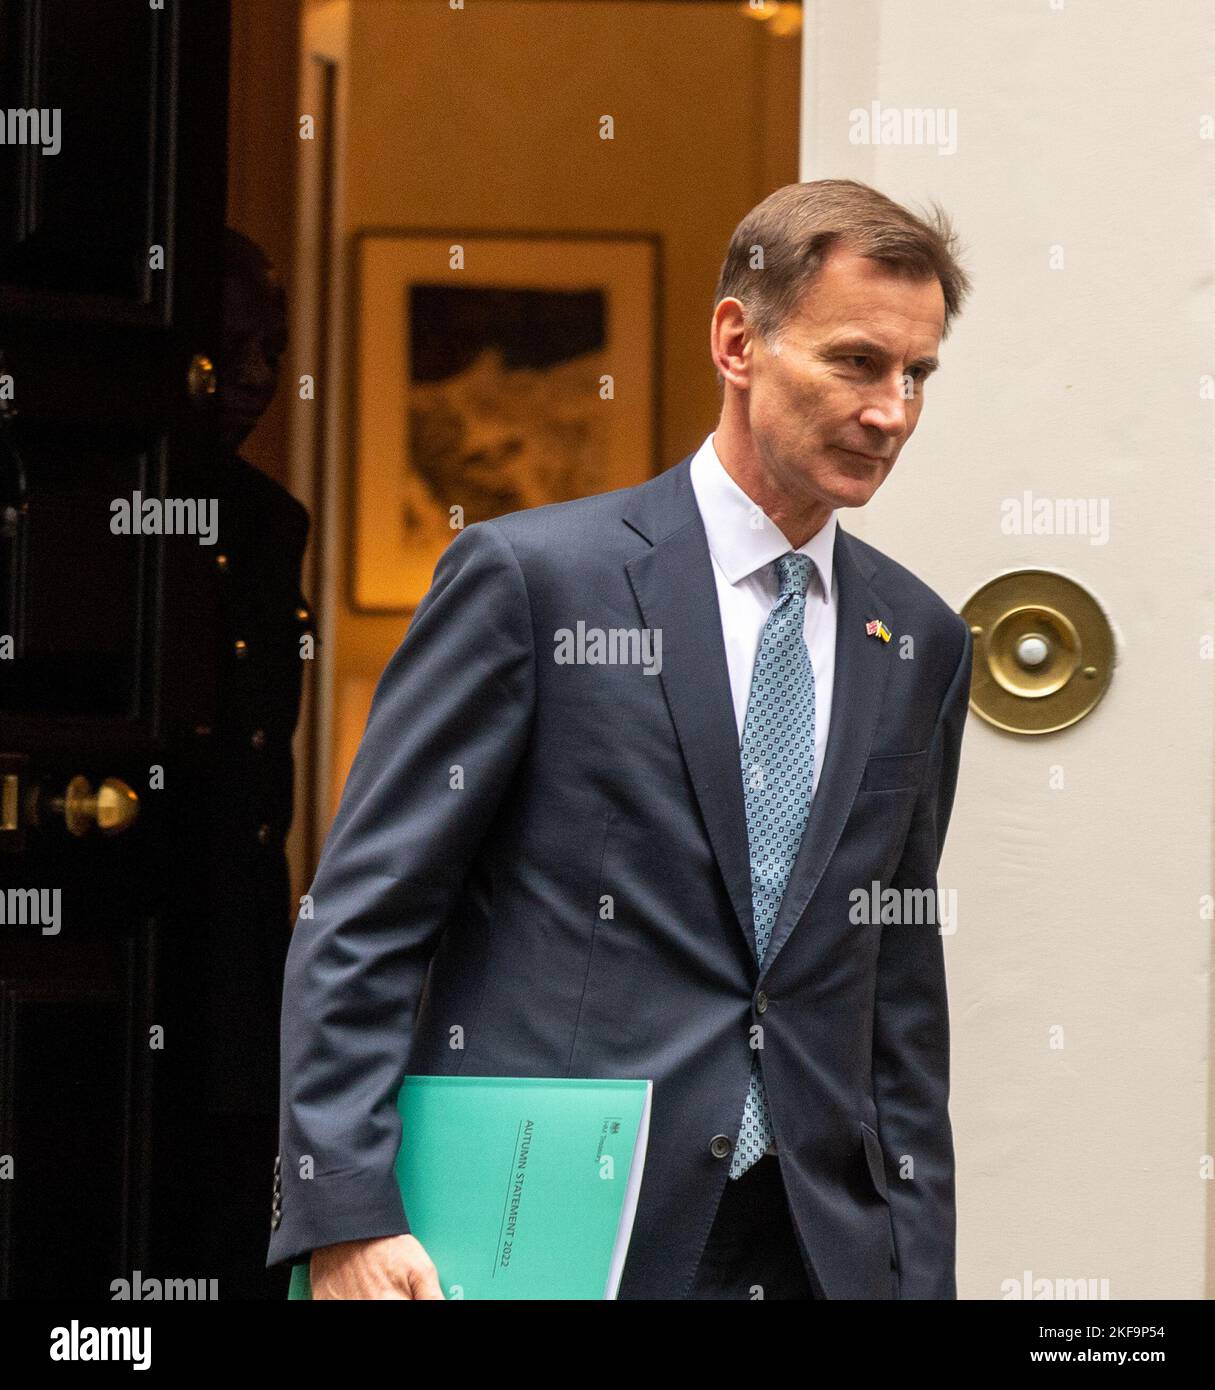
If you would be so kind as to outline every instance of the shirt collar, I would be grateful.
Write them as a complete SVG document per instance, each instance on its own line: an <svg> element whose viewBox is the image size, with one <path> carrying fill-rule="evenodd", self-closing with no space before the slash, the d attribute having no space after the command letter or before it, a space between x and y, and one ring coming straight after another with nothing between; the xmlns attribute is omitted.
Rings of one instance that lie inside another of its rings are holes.
<svg viewBox="0 0 1215 1390"><path fill-rule="evenodd" d="M705 528L709 550L728 582L734 584L792 550L786 537L729 475L716 452L711 432L693 457L690 466L690 479ZM819 596L823 603L831 602L834 545L838 513L833 509L823 527L796 551L812 559L821 580Z"/></svg>

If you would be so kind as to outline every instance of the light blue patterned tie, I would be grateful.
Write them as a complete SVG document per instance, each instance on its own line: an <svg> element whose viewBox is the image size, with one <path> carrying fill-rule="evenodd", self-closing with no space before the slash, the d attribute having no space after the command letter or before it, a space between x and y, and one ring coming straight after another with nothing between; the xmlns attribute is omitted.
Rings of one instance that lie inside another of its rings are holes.
<svg viewBox="0 0 1215 1390"><path fill-rule="evenodd" d="M813 787L815 718L814 673L804 637L806 593L814 561L793 551L777 559L781 593L761 632L740 751L750 852L754 928L757 962L762 963L809 814ZM731 1159L730 1178L740 1178L764 1153L774 1138L759 1059L755 1054L738 1140Z"/></svg>

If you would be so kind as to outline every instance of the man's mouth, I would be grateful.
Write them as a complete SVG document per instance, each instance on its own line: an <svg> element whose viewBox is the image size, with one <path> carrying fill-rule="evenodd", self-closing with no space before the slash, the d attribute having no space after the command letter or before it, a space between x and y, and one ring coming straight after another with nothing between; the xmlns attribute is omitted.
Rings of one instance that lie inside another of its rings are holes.
<svg viewBox="0 0 1215 1390"><path fill-rule="evenodd" d="M881 463L890 461L890 456L878 456L840 446L836 446L843 451L872 463Z"/></svg>

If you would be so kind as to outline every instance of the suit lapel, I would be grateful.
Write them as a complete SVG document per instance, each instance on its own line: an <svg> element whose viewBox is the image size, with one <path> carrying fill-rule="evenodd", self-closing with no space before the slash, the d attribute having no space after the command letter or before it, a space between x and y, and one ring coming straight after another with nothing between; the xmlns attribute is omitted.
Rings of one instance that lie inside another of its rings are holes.
<svg viewBox="0 0 1215 1390"><path fill-rule="evenodd" d="M651 545L625 565L645 626L662 631L663 662L660 679L708 835L753 960L755 952L749 846L738 737L711 556L689 476L691 456L630 493L623 520ZM876 726L892 655L887 643L866 635L865 622L877 617L893 630L893 611L869 588L872 567L850 536L837 526L833 562L837 578L839 603L831 725L825 761L761 972L766 973L805 911L835 847L857 793Z"/></svg>
<svg viewBox="0 0 1215 1390"><path fill-rule="evenodd" d="M711 556L689 476L690 456L633 493L624 520L652 545L626 564L626 571L646 626L661 630L663 659L660 678L684 759L707 831L740 925L755 955L749 851L738 739Z"/></svg>

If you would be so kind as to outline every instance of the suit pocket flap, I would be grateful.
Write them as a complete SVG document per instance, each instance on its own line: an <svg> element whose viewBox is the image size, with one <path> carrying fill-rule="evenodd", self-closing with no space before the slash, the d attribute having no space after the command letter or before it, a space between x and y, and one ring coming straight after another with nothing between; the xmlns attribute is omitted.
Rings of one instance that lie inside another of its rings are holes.
<svg viewBox="0 0 1215 1390"><path fill-rule="evenodd" d="M867 760L861 790L868 791L893 790L918 786L922 776L929 750L925 749L917 752L872 756Z"/></svg>
<svg viewBox="0 0 1215 1390"><path fill-rule="evenodd" d="M884 1200L889 1201L889 1196L882 1149L879 1135L866 1122L860 1122L861 1134L871 1178L878 1192Z"/></svg>

